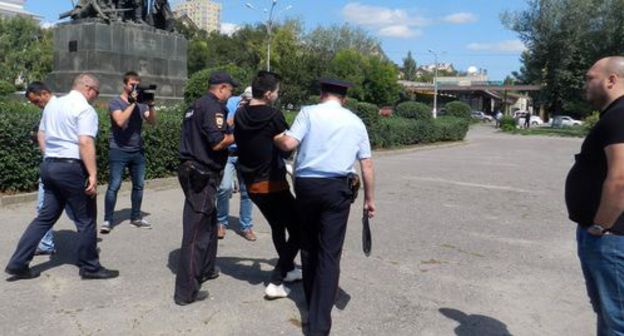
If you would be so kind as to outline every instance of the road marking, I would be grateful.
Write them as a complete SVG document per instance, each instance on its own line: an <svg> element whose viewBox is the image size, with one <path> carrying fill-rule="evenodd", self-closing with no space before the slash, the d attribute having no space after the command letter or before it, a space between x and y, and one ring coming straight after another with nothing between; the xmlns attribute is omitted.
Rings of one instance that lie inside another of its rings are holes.
<svg viewBox="0 0 624 336"><path fill-rule="evenodd" d="M448 180L439 178L425 177L408 177L408 179L413 180L428 182L433 182L461 186L479 188L490 190L494 190L507 191L520 193L541 194L538 191L516 188L509 186L503 186L483 184L472 183L456 181Z"/></svg>

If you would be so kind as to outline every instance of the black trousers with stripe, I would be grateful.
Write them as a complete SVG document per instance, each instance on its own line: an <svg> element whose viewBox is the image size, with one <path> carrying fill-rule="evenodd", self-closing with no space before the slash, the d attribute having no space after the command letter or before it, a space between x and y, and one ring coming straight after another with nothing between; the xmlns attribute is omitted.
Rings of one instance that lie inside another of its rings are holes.
<svg viewBox="0 0 624 336"><path fill-rule="evenodd" d="M300 217L302 230L301 241L302 247L301 252L304 288L308 309L308 322L310 335L328 335L331 328L331 312L337 295L340 271L340 263L351 202L352 193L348 186L346 178L297 178L295 182L295 189L297 197L297 210Z"/></svg>

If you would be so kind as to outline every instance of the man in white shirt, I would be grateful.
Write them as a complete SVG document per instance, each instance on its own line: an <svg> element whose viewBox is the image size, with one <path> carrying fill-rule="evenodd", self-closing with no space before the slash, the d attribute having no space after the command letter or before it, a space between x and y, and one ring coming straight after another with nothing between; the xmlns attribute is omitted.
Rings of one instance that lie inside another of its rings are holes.
<svg viewBox="0 0 624 336"><path fill-rule="evenodd" d="M38 243L47 231L51 229L61 215L66 204L71 208L79 234L78 264L80 268L80 276L84 279L105 279L117 277L120 272L107 269L100 265L97 249L96 212L97 175L96 166L95 139L98 129L98 116L91 104L99 96L99 81L91 74L80 74L74 81L72 91L67 95L49 102L45 107L39 128L38 138L43 138L42 149L44 153L44 160L41 167L41 177L44 184L44 203L37 216L23 234L14 253L5 270L14 280L35 278L40 275L29 268L29 264L35 253Z"/></svg>

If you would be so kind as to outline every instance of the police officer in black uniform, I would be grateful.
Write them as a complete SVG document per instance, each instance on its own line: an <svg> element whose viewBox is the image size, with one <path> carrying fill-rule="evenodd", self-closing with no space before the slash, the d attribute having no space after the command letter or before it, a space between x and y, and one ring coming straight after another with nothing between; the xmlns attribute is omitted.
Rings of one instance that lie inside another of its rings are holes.
<svg viewBox="0 0 624 336"><path fill-rule="evenodd" d="M224 72L214 72L209 79L210 88L208 93L196 101L186 112L183 123L180 147L180 157L182 162L178 170L179 181L185 195L185 203L183 213L183 237L176 279L174 300L177 305L184 305L204 299L209 295L206 291L199 291L202 282L218 276L218 270L215 266L217 247L217 225L215 203L215 197L228 156L227 147L235 141L227 124L227 109L225 103L232 94L233 88L239 85L230 75Z"/></svg>

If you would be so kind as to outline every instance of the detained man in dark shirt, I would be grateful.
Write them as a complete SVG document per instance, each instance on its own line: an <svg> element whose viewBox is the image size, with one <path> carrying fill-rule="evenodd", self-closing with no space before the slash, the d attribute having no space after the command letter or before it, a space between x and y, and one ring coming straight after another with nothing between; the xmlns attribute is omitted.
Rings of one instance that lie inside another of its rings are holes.
<svg viewBox="0 0 624 336"><path fill-rule="evenodd" d="M578 224L577 231L578 253L589 297L597 316L597 335L624 335L624 246L624 61L624 57L606 57L595 63L587 73L585 86L587 100L600 110L600 119L584 140L580 153L576 155L575 162L567 177L565 194L569 217L574 222Z"/></svg>
<svg viewBox="0 0 624 336"><path fill-rule="evenodd" d="M286 179L286 168L284 160L290 154L280 151L273 143L274 138L289 128L284 116L280 111L271 106L277 99L279 94L279 75L270 72L261 71L252 82L252 93L253 97L249 104L239 109L235 117L235 124L234 133L239 152L239 168L251 200L255 203L271 226L273 242L279 257L278 262L273 272L270 283L265 290L266 298L280 298L288 296L290 290L282 283L302 280L301 268L295 267L294 260L300 247L295 208L295 200L290 191L289 185Z"/></svg>
<svg viewBox="0 0 624 336"><path fill-rule="evenodd" d="M121 95L113 99L109 104L109 108L111 123L111 129L109 139L109 183L105 198L105 212L104 221L100 229L101 234L108 234L112 228L114 211L118 192L121 185L124 171L127 166L129 170L132 182L131 204L132 208L130 218L130 222L134 227L151 229L151 225L141 217L141 207L143 195L145 170L146 166L143 146L142 131L143 119L154 126L156 122L156 112L153 101L142 103L137 102L138 94L136 88L142 81L136 72L130 71L125 74L123 80L123 91Z"/></svg>

